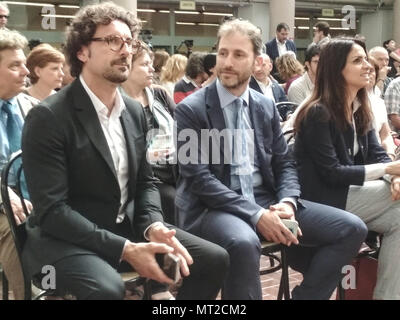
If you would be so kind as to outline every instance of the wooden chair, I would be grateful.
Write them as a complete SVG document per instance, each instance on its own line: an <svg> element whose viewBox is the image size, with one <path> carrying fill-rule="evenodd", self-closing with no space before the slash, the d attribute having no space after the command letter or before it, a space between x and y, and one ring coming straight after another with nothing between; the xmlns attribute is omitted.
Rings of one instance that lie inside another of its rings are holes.
<svg viewBox="0 0 400 320"><path fill-rule="evenodd" d="M18 225L15 220L10 200L9 188L12 188L18 196L26 216L30 215L29 214L22 195L21 186L22 162L20 160L22 156L22 151L15 152L9 161L4 167L1 174L1 194L5 213L7 217L19 259L21 261L22 252L26 238L26 234L25 223ZM73 299L71 296L57 297L54 290L45 290L41 288L40 280L36 279L29 279L25 266L21 263L23 272L25 292L24 297L25 300L32 300L32 284L42 291L33 298L35 300L42 299L45 297L51 297L54 299L60 299L64 300ZM121 273L121 276L125 283L126 288L132 288L136 286L144 286L144 299L149 299L150 293L147 279L141 278L137 272L130 272L128 273ZM16 179L15 185L10 185L9 178L11 170L14 172ZM5 283L3 279L3 299L8 299L8 287L5 287Z"/></svg>

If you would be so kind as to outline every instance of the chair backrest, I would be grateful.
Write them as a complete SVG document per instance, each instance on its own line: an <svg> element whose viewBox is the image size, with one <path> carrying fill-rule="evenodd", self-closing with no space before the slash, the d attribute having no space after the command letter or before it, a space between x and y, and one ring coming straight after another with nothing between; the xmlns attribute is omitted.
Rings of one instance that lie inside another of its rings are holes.
<svg viewBox="0 0 400 320"><path fill-rule="evenodd" d="M10 198L9 189L11 187L18 196L25 214L27 217L29 214L23 198L21 188L22 163L21 159L22 155L22 151L18 151L12 155L8 163L4 167L1 174L1 194L5 213L7 217L19 259L22 261L22 251L26 238L25 222L17 226ZM24 277L25 287L25 299L30 299L31 295L31 282L26 273L21 262ZM15 185L10 183L10 175L12 171L15 177Z"/></svg>
<svg viewBox="0 0 400 320"><path fill-rule="evenodd" d="M279 102L275 104L282 119L282 121L286 121L287 120L289 115L293 114L296 109L298 106L298 104L293 102L285 101L281 102Z"/></svg>

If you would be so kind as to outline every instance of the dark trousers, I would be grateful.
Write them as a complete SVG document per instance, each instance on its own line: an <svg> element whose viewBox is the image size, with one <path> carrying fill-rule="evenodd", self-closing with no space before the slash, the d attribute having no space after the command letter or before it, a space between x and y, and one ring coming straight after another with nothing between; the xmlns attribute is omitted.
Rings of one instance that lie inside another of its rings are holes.
<svg viewBox="0 0 400 320"><path fill-rule="evenodd" d="M339 209L307 201L301 200L304 206L299 205L296 215L297 220L304 236L299 239L300 243L308 247L297 246L291 245L288 253L290 265L295 269L303 273L304 278L302 283L293 290L292 299L329 299L342 276L341 272L343 266L350 263L352 258L356 255L367 233L367 229L364 223L357 216ZM222 298L239 300L250 299L262 299L259 270L261 249L260 242L255 228L241 218L229 213L211 209L204 218L200 229L191 231L206 239L223 247L228 251L230 258L230 270L226 279L222 293ZM268 208L268 201L256 196L257 202L264 207Z"/></svg>
<svg viewBox="0 0 400 320"><path fill-rule="evenodd" d="M67 294L71 294L77 297L77 299L106 300L118 300L124 298L125 288L118 271L126 271L126 263L119 266L112 266L94 252L92 255L80 255L70 256L58 261L54 265L56 272L56 281L57 293L61 295ZM181 287L178 292L177 299L215 299L222 285L229 266L229 257L226 251L222 248L216 245L179 229L175 228L177 230L176 237L186 248L193 258L194 262L190 267L190 276L184 279Z"/></svg>

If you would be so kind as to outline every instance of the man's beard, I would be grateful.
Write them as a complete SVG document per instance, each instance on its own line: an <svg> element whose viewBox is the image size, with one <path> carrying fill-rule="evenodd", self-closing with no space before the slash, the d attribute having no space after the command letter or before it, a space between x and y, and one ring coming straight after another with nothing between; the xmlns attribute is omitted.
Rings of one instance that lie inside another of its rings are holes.
<svg viewBox="0 0 400 320"><path fill-rule="evenodd" d="M229 89L235 89L241 86L246 83L249 79L251 75L251 72L244 73L240 74L231 70L223 69L217 71L218 77L221 82L223 86ZM235 72L234 73L235 75L232 74L230 79L226 79L222 77L223 71Z"/></svg>
<svg viewBox="0 0 400 320"><path fill-rule="evenodd" d="M103 74L103 77L111 82L116 83L120 83L125 82L128 78L130 70L130 65L127 58L122 58L117 60L113 60L111 63L111 67L106 70ZM118 69L112 68L114 65L118 65ZM124 68L126 70L121 70L120 68Z"/></svg>

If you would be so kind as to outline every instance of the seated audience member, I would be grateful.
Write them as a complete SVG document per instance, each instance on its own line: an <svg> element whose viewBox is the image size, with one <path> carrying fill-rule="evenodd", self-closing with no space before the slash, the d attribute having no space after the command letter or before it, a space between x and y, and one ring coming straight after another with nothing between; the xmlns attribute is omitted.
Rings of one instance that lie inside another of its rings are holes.
<svg viewBox="0 0 400 320"><path fill-rule="evenodd" d="M174 94L174 88L176 83L182 79L185 73L187 62L187 57L181 54L173 54L167 61L164 67L162 68L160 78L160 83L167 91L169 95L173 98Z"/></svg>
<svg viewBox="0 0 400 320"><path fill-rule="evenodd" d="M12 154L20 149L21 141L21 134L25 116L32 107L31 103L26 99L25 95L21 93L24 89L25 79L29 72L25 65L26 59L23 51L26 47L28 42L26 38L17 32L6 29L0 29L0 111L1 115L0 128L0 172L9 160ZM24 282L20 262L17 254L7 218L3 211L3 204L0 196L0 262L4 272L9 282L10 289L13 291L14 299L19 300L24 299ZM19 197L10 189L10 199L17 224L22 223L26 218ZM30 202L26 200L27 207L30 211L32 207ZM11 184L15 183L15 179L10 176Z"/></svg>
<svg viewBox="0 0 400 320"><path fill-rule="evenodd" d="M379 71L376 83L376 88L375 90L379 89L381 93L380 96L383 98L386 90L389 84L393 79L394 78L389 77L388 72L392 69L388 66L389 62L389 57L388 52L385 48L377 46L378 47L374 47L369 51L369 55L376 59L377 62L379 66Z"/></svg>
<svg viewBox="0 0 400 320"><path fill-rule="evenodd" d="M36 104L57 91L54 91L62 86L64 76L63 67L65 60L64 55L59 51L50 45L48 44L40 44L33 49L29 54L27 58L27 67L30 72L28 76L30 79L31 86L27 88L24 92L36 100Z"/></svg>
<svg viewBox="0 0 400 320"><path fill-rule="evenodd" d="M297 60L295 55L291 51L279 57L276 61L276 66L281 79L285 80L284 89L286 95L290 87L293 82L304 74L304 69L300 62Z"/></svg>
<svg viewBox="0 0 400 320"><path fill-rule="evenodd" d="M202 83L208 79L208 76L204 68L204 59L207 53L199 52L193 52L188 59L184 77L180 81L175 84L174 91L174 99L175 103L178 103L198 89L201 88Z"/></svg>
<svg viewBox="0 0 400 320"><path fill-rule="evenodd" d="M157 50L154 52L153 65L154 70L153 77L153 82L156 84L160 84L160 79L161 71L163 67L166 63L170 56L169 55L165 50Z"/></svg>
<svg viewBox="0 0 400 320"><path fill-rule="evenodd" d="M384 98L385 103L391 126L394 131L400 132L400 79L399 77L391 81L385 93Z"/></svg>
<svg viewBox="0 0 400 320"><path fill-rule="evenodd" d="M204 82L202 83L202 87L204 87L208 85L213 82L216 78L217 77L215 68L216 62L216 54L214 53L210 53L206 55L204 59L204 69L208 76L208 79Z"/></svg>
<svg viewBox="0 0 400 320"><path fill-rule="evenodd" d="M175 176L172 165L167 164L169 158L174 156L173 133L173 113L176 106L165 90L161 86L152 87L153 80L152 53L146 44L142 42L140 51L133 55L131 72L126 82L122 83L122 88L127 95L140 102L144 109L147 122L147 127L150 133L148 136L149 151L148 157L152 162L152 166L154 174L159 180L158 187L160 191L162 207L165 221L169 223L175 223L175 207L174 203L175 199Z"/></svg>
<svg viewBox="0 0 400 320"><path fill-rule="evenodd" d="M299 174L302 196L306 199L346 210L361 218L367 225L369 229L383 234L379 256L377 282L374 292L374 299L400 299L400 266L398 262L400 255L400 167L400 161L392 162L378 142L375 133L371 128L372 116L366 88L369 82L369 71L371 66L368 62L364 43L348 39L332 39L321 52L314 92L302 110L298 114L295 125L296 132L295 153ZM384 177L388 182L379 178Z"/></svg>
<svg viewBox="0 0 400 320"><path fill-rule="evenodd" d="M374 90L376 83L377 78L379 71L379 66L374 58L372 56L368 58L371 65L370 72L370 80L366 88L370 102L370 104L373 115L372 127L374 128L377 139L392 160L394 160L396 156L395 155L396 146L393 140L390 127L388 121L388 117L386 107L384 101L376 94Z"/></svg>
<svg viewBox="0 0 400 320"><path fill-rule="evenodd" d="M396 42L392 39L390 39L383 42L383 47L387 50L389 57L389 62L388 66L391 68L388 73L387 76L393 78L397 75L397 71L395 67L394 62L400 63L400 55L396 53Z"/></svg>
<svg viewBox="0 0 400 320"><path fill-rule="evenodd" d="M272 64L271 60L267 54L261 54L259 57L260 62L255 64L252 76L250 80L249 86L253 89L272 99L275 103L281 102L288 101L287 97L284 91L277 81L270 77L270 74L272 70Z"/></svg>
<svg viewBox="0 0 400 320"><path fill-rule="evenodd" d="M321 52L319 45L311 44L307 49L305 53L305 68L306 72L299 78L294 81L291 85L288 91L288 97L289 101L294 102L300 105L312 92L314 88L315 79L319 60L320 50Z"/></svg>
<svg viewBox="0 0 400 320"><path fill-rule="evenodd" d="M105 300L124 299L125 287L118 271L136 270L141 276L170 285L173 281L160 269L154 254L171 252L179 257L184 279L176 298L189 299L213 299L217 296L228 268L229 260L225 250L218 246L163 223L159 192L156 186L151 168L146 158L146 118L142 107L137 102L119 93L118 86L128 78L133 54L141 46L137 39L139 24L132 13L110 2L99 4L86 6L80 9L67 30L66 39L66 51L71 67L71 74L78 78L72 83L33 108L27 117L22 138L23 161L28 187L35 210L26 223L27 238L23 253L23 259L31 276L40 274L44 265L51 265L55 268L57 285L55 290L58 295L70 294L79 299Z"/></svg>
<svg viewBox="0 0 400 320"><path fill-rule="evenodd" d="M303 281L291 291L293 299L329 299L342 276L341 269L356 255L367 232L365 224L357 217L345 211L299 199L300 193L295 164L280 130L279 117L273 101L249 87L248 83L257 59L261 52L262 42L259 29L249 22L239 19L226 22L219 28L217 43L217 81L189 96L176 107L175 114L178 133L193 132L198 134L187 141L178 140L178 154L185 154L188 158L178 158L179 172L176 201L180 224L187 230L226 248L230 256L230 269L222 291L222 299L262 299L259 270L261 247L259 236L264 239L289 246L288 255L291 266L303 273ZM302 236L298 240L286 227L280 219L298 220ZM225 133L220 147L215 148L215 144L209 144L209 138L206 134L206 144L202 139L204 132L212 132L212 136ZM310 245L303 249L302 244ZM211 159L208 163L204 159Z"/></svg>

